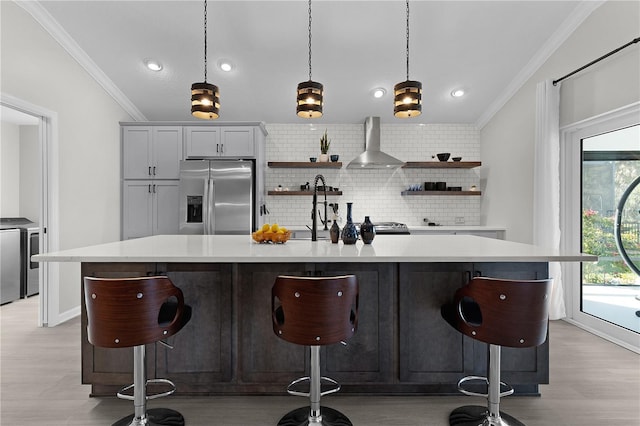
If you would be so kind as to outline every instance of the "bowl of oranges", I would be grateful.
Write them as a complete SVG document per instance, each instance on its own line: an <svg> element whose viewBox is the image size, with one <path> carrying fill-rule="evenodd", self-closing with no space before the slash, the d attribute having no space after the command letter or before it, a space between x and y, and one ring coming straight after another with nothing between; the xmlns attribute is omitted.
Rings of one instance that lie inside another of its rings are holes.
<svg viewBox="0 0 640 426"><path fill-rule="evenodd" d="M284 227L279 226L277 223L272 224L264 224L261 228L256 231L252 233L252 239L258 243L275 243L282 244L289 240L291 236L291 231Z"/></svg>

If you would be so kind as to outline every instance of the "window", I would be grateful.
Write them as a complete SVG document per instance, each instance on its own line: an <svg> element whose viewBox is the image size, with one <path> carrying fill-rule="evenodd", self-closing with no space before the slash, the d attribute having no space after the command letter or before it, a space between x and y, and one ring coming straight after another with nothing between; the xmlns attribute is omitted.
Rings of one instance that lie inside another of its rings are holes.
<svg viewBox="0 0 640 426"><path fill-rule="evenodd" d="M565 284L565 301L568 321L640 354L640 301L637 297L640 293L640 278L625 265L616 246L614 235L615 212L622 194L640 174L640 102L599 116L561 128L561 247L568 251L590 252L599 256L599 262L591 264L566 263L562 265ZM629 197L621 218L621 233L631 258L638 260L637 246L632 243L638 235L637 231L640 214L637 210L640 186Z"/></svg>

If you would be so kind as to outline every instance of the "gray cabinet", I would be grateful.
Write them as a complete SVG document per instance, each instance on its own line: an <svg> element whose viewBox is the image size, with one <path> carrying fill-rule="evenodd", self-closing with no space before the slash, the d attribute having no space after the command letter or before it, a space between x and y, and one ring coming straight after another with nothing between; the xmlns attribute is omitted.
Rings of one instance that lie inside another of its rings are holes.
<svg viewBox="0 0 640 426"><path fill-rule="evenodd" d="M82 275L107 278L132 277L154 275L167 275L183 292L186 304L192 306L192 317L188 324L167 342L175 347L171 350L158 343L146 345L147 367L147 378L168 378L177 384L180 393L201 392L203 388L214 392L216 384L229 382L232 378L231 292L232 288L231 265L225 264L189 265L189 269L176 264L162 265L151 263L130 263L122 265L103 263L82 263ZM133 382L133 348L106 348L96 347L88 343L86 309L83 296L81 300L82 316L81 320L82 350L82 383L91 383L93 395L113 395L117 390Z"/></svg>
<svg viewBox="0 0 640 426"><path fill-rule="evenodd" d="M399 336L399 377L402 382L410 382L438 389L442 392L455 391L455 385L460 378L471 373L474 367L473 358L473 342L452 328L441 318L440 307L451 299L455 290L468 282L473 266L468 263L401 263L399 267L399 328L403 331Z"/></svg>
<svg viewBox="0 0 640 426"><path fill-rule="evenodd" d="M273 332L271 318L271 289L278 275L322 276L352 273L358 277L360 288L360 304L358 330L345 346L338 344L321 348L322 373L341 382L344 393L379 394L458 394L456 384L459 379L470 374L485 375L487 356L486 345L469 338L456 331L441 318L440 306L451 299L456 289L466 284L474 274L504 278L545 278L548 272L546 263L291 263L214 264L192 263L82 263L82 276L122 277L167 274L184 293L186 302L193 307L192 321L171 340L177 347L172 351L158 345L148 345L148 374L174 379L179 393L201 395L213 394L283 394L291 380L309 374L309 349L279 339ZM86 312L82 301L82 359L83 383L92 385L92 395L109 395L131 380L132 359L131 350L95 348L86 341ZM521 394L537 394L539 383L548 383L548 342L536 348L518 349L502 348L502 377Z"/></svg>
<svg viewBox="0 0 640 426"><path fill-rule="evenodd" d="M384 391L384 385L393 381L393 357L394 313L393 304L396 272L395 264L354 263L344 264L260 264L244 265L240 266L238 305L252 308L239 310L240 376L241 381L259 389L268 389L274 392L282 391L293 379L309 374L308 349L282 340L273 334L271 319L271 289L277 276L282 274L293 275L335 276L355 273L359 282L359 313L358 330L345 346L338 344L321 348L321 369L323 374L339 381L343 387L353 392L370 390L376 383L380 388L378 392Z"/></svg>
<svg viewBox="0 0 640 426"><path fill-rule="evenodd" d="M386 385L394 380L394 303L397 272L395 264L373 263L318 263L316 267L315 275L330 276L353 274L358 278L359 288L359 304L358 329L355 335L346 342L346 346L339 344L324 347L321 357L323 374L336 379L347 391L365 392L375 386L379 387L379 392L384 392Z"/></svg>
<svg viewBox="0 0 640 426"><path fill-rule="evenodd" d="M122 167L124 179L179 179L179 163L182 158L182 128L178 126L123 126L122 131Z"/></svg>
<svg viewBox="0 0 640 426"><path fill-rule="evenodd" d="M454 329L441 318L440 306L451 300L456 289L466 284L473 275L510 279L541 279L547 277L547 263L456 263L426 264L406 263L399 266L399 327L402 332L399 336L400 357L399 376L401 382L406 382L423 391L443 393L456 392L456 384L459 379L468 375L487 376L487 351L488 345L465 336ZM539 383L548 383L548 342L533 348L502 348L502 380L513 385L518 393L537 394Z"/></svg>
<svg viewBox="0 0 640 426"><path fill-rule="evenodd" d="M175 348L170 349L158 344L156 348L156 377L165 377L179 384L180 393L199 392L205 382L211 392L215 392L217 383L224 389L233 378L232 363L232 285L231 264L199 264L186 268L182 265L169 264L159 272L164 273L183 291L186 304L192 307L191 320L181 331L172 337L170 342Z"/></svg>
<svg viewBox="0 0 640 426"><path fill-rule="evenodd" d="M256 158L256 153L254 135L254 127L250 126L220 126L216 127L208 126L184 126L184 155L186 159L211 158Z"/></svg>
<svg viewBox="0 0 640 426"><path fill-rule="evenodd" d="M162 234L178 234L179 228L179 209L178 180L127 180L123 182L122 229L122 240L127 239Z"/></svg>

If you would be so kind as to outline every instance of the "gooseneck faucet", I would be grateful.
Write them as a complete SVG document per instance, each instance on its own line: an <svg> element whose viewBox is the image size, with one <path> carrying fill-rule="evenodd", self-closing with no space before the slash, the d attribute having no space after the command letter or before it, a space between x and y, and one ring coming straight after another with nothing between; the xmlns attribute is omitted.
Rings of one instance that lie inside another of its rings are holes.
<svg viewBox="0 0 640 426"><path fill-rule="evenodd" d="M328 230L327 206L326 183L324 178L321 174L317 174L314 180L314 185L312 213L312 226L311 241L317 241L317 216L321 214L317 209L317 203L318 181L321 180L323 185L324 199L324 220L320 217L321 222L324 224L324 230Z"/></svg>

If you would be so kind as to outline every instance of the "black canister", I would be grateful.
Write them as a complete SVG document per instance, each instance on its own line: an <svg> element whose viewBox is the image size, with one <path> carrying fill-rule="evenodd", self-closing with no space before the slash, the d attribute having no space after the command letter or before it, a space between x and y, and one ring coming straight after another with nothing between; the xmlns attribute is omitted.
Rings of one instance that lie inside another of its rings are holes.
<svg viewBox="0 0 640 426"><path fill-rule="evenodd" d="M371 244L371 243L375 237L376 233L375 226L370 220L369 216L365 216L365 220L360 226L360 234L365 245L366 244Z"/></svg>
<svg viewBox="0 0 640 426"><path fill-rule="evenodd" d="M424 190L427 191L431 191L435 190L435 182L424 182Z"/></svg>

